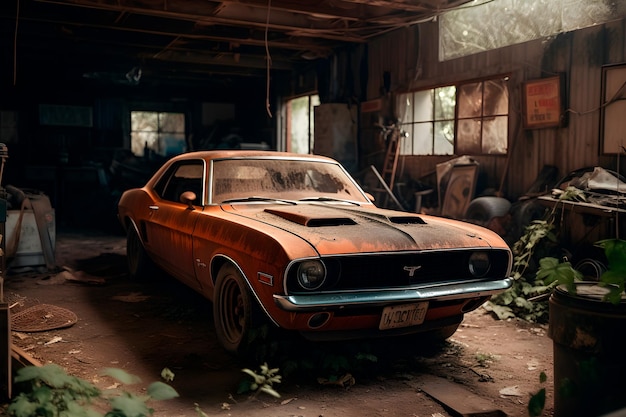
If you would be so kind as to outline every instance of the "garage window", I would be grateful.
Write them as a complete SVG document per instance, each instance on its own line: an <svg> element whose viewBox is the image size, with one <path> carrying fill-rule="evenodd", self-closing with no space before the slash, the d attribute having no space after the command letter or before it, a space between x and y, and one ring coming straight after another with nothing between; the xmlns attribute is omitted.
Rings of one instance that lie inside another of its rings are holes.
<svg viewBox="0 0 626 417"><path fill-rule="evenodd" d="M458 154L483 155L506 154L508 145L508 110L509 106L508 77L504 76L493 79L462 83L406 93L398 96L398 108L400 115L400 126L407 134L401 145L401 155L449 155Z"/></svg>
<svg viewBox="0 0 626 417"><path fill-rule="evenodd" d="M185 118L183 113L142 111L131 111L131 149L134 154L138 156L143 156L147 153L152 153L167 157L179 154L185 152L186 148L185 135Z"/></svg>
<svg viewBox="0 0 626 417"><path fill-rule="evenodd" d="M502 0L498 1L488 0L474 0L460 7L453 8L439 16L439 54L442 61L496 49L536 39L540 39L575 30L621 19L626 13L626 9L620 5L620 1L598 0Z"/></svg>
<svg viewBox="0 0 626 417"><path fill-rule="evenodd" d="M288 100L286 108L287 110L287 150L295 153L308 154L313 152L314 126L314 107L320 105L320 100L318 95L309 95Z"/></svg>

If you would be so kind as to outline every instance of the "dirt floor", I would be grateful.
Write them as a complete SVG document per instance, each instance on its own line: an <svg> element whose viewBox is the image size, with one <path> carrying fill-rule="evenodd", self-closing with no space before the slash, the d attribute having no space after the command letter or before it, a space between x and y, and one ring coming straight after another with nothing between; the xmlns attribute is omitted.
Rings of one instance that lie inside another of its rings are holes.
<svg viewBox="0 0 626 417"><path fill-rule="evenodd" d="M24 270L11 272L6 278L4 296L11 307L12 318L29 307L46 304L67 309L76 315L77 321L69 327L42 331L12 331L13 344L41 363L55 363L65 368L68 373L91 382L102 389L113 387L131 392L142 392L149 383L160 379L161 369L168 368L176 375L170 383L181 396L173 400L149 402L156 416L326 417L401 416L413 417L482 416L528 416L527 407L531 394L544 387L548 392L543 416L552 416L552 342L547 335L547 326L514 320L498 321L482 308L467 315L459 330L444 345L432 346L415 339L323 344L302 341L295 337L283 336L277 345L270 345L274 362L267 365L281 368L282 382L273 386L282 396L276 399L264 393L237 392L241 383L247 379L241 368L258 368L262 363L246 362L228 355L217 345L213 328L210 304L171 279L162 279L150 284L132 282L126 277L125 240L121 235L57 233L56 264L66 269L60 272ZM117 387L114 380L102 375L104 368L120 368L141 378L142 383ZM544 384L539 381L542 370L549 377Z"/></svg>

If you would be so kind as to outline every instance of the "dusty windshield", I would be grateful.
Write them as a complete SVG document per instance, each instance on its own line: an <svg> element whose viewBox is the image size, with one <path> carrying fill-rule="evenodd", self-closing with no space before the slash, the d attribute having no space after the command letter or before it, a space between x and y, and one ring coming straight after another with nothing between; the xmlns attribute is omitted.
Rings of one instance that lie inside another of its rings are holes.
<svg viewBox="0 0 626 417"><path fill-rule="evenodd" d="M297 160L253 159L230 159L214 161L213 166L212 203L220 203L226 201L256 197L263 198L273 198L285 200L320 199L332 199L356 202L367 202L360 190L338 165L332 163Z"/></svg>

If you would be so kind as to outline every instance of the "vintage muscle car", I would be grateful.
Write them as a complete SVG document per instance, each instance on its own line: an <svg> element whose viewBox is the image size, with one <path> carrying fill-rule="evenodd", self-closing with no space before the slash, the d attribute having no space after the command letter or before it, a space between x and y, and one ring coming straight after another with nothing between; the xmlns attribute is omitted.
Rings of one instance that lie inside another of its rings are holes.
<svg viewBox="0 0 626 417"><path fill-rule="evenodd" d="M212 301L216 333L222 346L230 352L241 352L246 346L247 336L258 326L268 324L300 333L310 340L331 340L421 333L447 338L455 332L466 313L479 307L493 295L509 288L512 254L506 243L490 230L457 220L378 208L372 200L338 162L327 157L267 151L215 150L182 154L167 161L143 187L125 191L119 202L119 219L127 232L127 256L130 276L146 279L155 265Z"/></svg>

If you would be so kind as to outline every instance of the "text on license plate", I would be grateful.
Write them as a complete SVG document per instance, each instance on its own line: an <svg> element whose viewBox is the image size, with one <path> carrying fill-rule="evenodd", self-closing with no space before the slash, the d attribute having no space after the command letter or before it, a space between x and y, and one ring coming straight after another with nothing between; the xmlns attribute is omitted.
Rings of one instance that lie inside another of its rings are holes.
<svg viewBox="0 0 626 417"><path fill-rule="evenodd" d="M384 307L379 325L379 329L382 330L412 326L422 324L424 321L428 306L428 302L424 302L420 303L408 304Z"/></svg>

